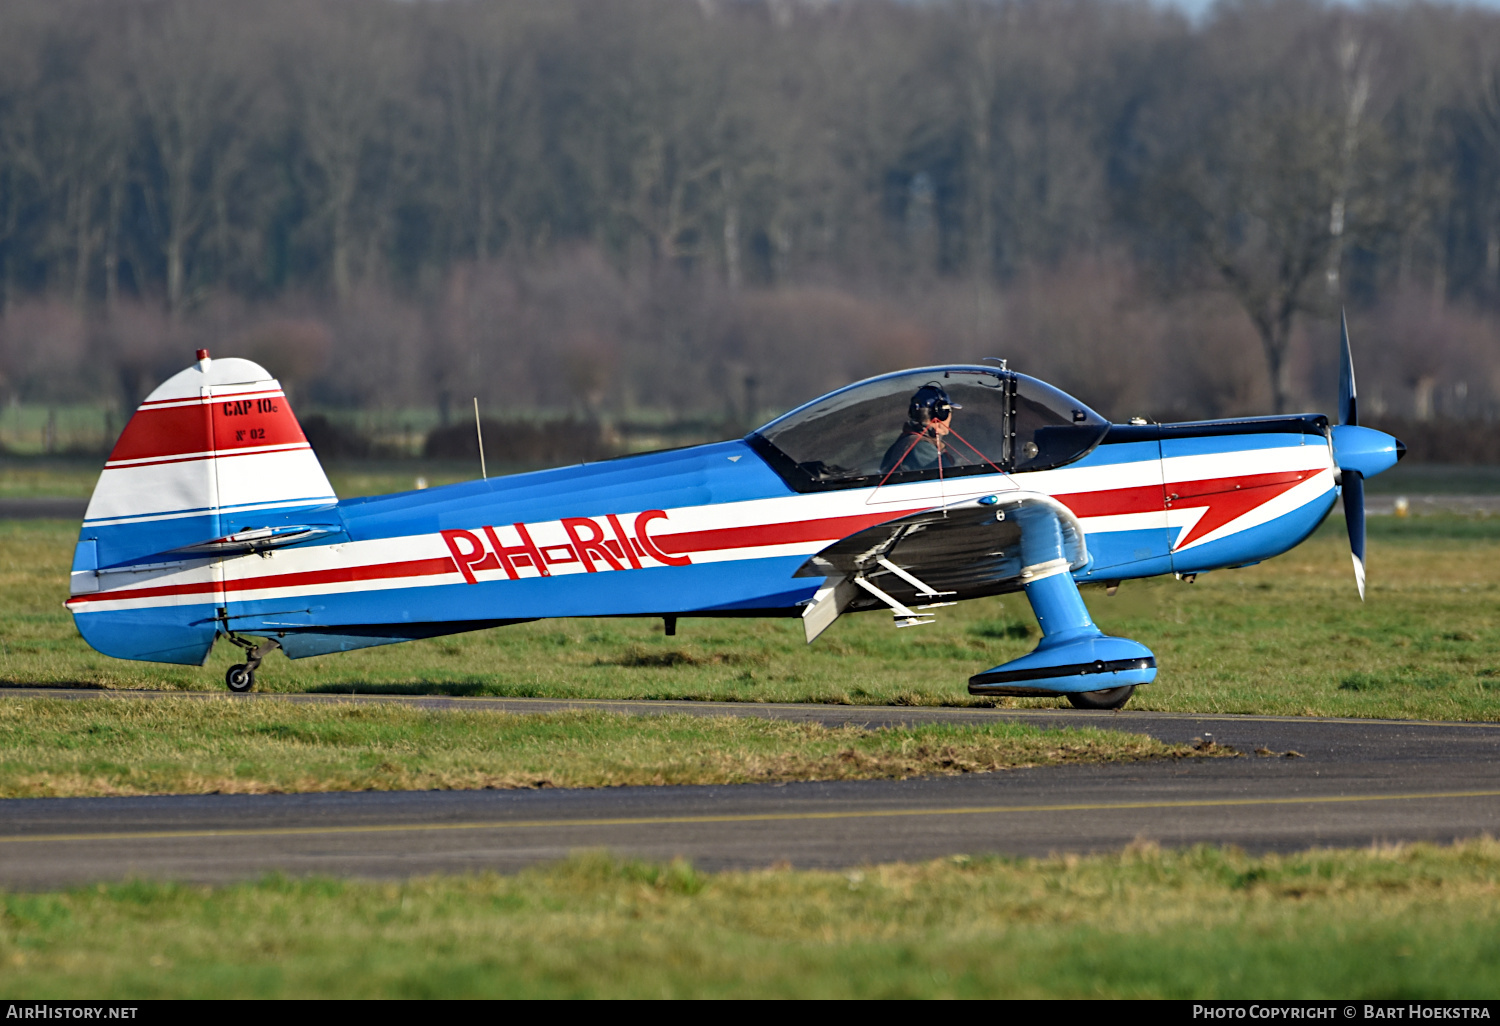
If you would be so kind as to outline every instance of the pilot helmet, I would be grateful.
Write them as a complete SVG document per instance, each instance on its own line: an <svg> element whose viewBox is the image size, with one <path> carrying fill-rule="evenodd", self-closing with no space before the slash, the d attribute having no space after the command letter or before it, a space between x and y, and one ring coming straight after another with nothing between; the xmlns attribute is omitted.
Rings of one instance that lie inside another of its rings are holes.
<svg viewBox="0 0 1500 1026"><path fill-rule="evenodd" d="M913 424L924 425L934 420L945 421L950 418L952 410L961 409L961 405L952 402L944 389L936 382L929 382L918 389L910 401L908 418Z"/></svg>

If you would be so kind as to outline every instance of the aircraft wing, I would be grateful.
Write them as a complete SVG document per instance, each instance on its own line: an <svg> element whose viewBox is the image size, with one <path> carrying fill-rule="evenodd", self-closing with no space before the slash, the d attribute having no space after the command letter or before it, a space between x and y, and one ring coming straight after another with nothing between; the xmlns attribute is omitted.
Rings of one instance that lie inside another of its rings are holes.
<svg viewBox="0 0 1500 1026"><path fill-rule="evenodd" d="M973 597L1021 588L1037 569L1023 564L1021 539L1027 532L1057 525L1068 570L1076 570L1089 562L1084 531L1073 513L1050 496L1018 490L965 501L892 520L845 537L812 556L794 575L825 577L825 583L804 610L804 625L809 643L845 611L889 605L895 612L897 627L931 622L920 610L950 604L938 599Z"/></svg>

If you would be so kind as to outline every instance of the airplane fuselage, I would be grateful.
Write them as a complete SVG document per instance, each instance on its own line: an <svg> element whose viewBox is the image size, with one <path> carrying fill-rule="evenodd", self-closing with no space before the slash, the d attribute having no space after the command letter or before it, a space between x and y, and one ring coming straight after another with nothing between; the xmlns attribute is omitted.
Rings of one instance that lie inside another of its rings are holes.
<svg viewBox="0 0 1500 1026"><path fill-rule="evenodd" d="M1073 512L1085 533L1089 562L1071 573L1078 583L1109 582L1246 565L1283 553L1307 537L1331 510L1339 488L1326 417L1310 416L1160 425L1114 425L1085 457L1053 469L799 492L748 441L740 440L314 507L217 515L213 529L224 534L278 523L314 526L327 532L301 544L246 554L192 558L113 575L107 586L76 593L70 604L81 632L96 650L126 658L199 663L223 632L275 638L293 658L538 618L592 616L799 616L822 580L792 576L815 552L860 530L919 511L1017 490L1052 496ZM954 596L960 600L1020 587L1012 582Z"/></svg>

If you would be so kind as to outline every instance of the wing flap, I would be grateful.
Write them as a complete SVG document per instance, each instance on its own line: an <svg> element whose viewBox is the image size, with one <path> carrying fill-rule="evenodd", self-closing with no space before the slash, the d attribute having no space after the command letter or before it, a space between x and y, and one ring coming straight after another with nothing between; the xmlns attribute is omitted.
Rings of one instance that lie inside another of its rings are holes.
<svg viewBox="0 0 1500 1026"><path fill-rule="evenodd" d="M832 577L827 579L804 609L803 618L806 641L810 644L846 610L859 594L847 577Z"/></svg>

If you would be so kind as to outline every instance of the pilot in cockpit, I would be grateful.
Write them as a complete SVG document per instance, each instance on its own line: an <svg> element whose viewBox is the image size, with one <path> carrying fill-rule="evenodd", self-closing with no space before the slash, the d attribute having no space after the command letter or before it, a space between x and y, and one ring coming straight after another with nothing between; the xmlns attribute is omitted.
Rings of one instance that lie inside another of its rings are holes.
<svg viewBox="0 0 1500 1026"><path fill-rule="evenodd" d="M881 462L881 474L889 474L894 470L917 471L957 465L946 441L952 426L952 411L963 408L950 400L945 390L937 382L929 382L917 390L909 404L908 417L898 438L888 449Z"/></svg>

